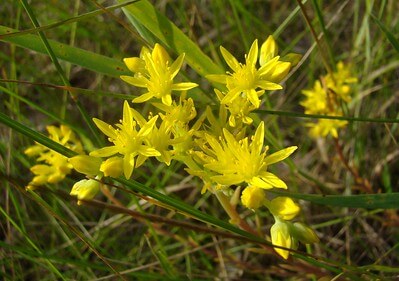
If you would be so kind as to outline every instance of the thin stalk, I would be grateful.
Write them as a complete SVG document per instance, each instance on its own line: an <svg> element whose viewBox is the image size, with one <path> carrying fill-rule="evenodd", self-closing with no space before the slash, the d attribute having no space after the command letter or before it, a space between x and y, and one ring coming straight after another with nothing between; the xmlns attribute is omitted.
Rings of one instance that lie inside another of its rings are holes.
<svg viewBox="0 0 399 281"><path fill-rule="evenodd" d="M344 155L342 147L337 138L334 138L334 142L336 150L341 161L349 172L352 174L354 178L356 183L361 186L366 193L373 193L372 187L367 179L362 178L356 168L350 165L348 160Z"/></svg>
<svg viewBox="0 0 399 281"><path fill-rule="evenodd" d="M307 114L287 111L268 110L264 109L260 109L253 111L255 112L272 114L273 115L285 116L290 117L306 118L315 119L325 119L344 120L354 122L361 122L382 123L399 123L399 119L381 118L378 119L365 117L360 117L338 116L327 115Z"/></svg>
<svg viewBox="0 0 399 281"><path fill-rule="evenodd" d="M328 59L325 52L323 52L323 48L318 36L315 31L313 27L310 19L303 4L302 5L302 0L296 0L301 10L307 24L317 45L319 48L323 63L328 73L332 76L333 71L331 67L328 62Z"/></svg>

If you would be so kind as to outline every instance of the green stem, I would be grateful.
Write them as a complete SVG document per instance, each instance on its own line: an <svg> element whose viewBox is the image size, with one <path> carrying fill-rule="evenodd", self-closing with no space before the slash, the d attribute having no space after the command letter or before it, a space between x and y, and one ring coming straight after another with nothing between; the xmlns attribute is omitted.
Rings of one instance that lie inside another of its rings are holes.
<svg viewBox="0 0 399 281"><path fill-rule="evenodd" d="M258 233L254 230L240 217L235 208L231 204L229 199L224 193L220 191L217 191L214 193L223 208L229 216L230 218L230 222L238 226L242 229L253 234L258 236Z"/></svg>

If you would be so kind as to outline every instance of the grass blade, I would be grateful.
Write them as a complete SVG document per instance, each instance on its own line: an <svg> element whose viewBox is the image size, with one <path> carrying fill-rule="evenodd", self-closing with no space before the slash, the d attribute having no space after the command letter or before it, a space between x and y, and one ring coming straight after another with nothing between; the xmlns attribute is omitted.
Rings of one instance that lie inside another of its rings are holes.
<svg viewBox="0 0 399 281"><path fill-rule="evenodd" d="M376 209L399 209L399 193L390 193L372 194L350 195L346 196L340 195L330 195L322 196L324 195L307 194L291 193L282 191L272 190L270 192L281 195L297 199L300 199L314 203L324 205L328 205L332 206L353 208Z"/></svg>
<svg viewBox="0 0 399 281"><path fill-rule="evenodd" d="M125 66L122 61L114 59L88 51L52 40L48 40L49 44L57 58L96 72L109 76L118 77L121 75L129 75L130 73ZM0 37L0 41L9 42L21 47L44 54L48 54L40 39L37 35L26 34L17 37L3 38ZM6 34L19 31L8 27L0 25L0 34Z"/></svg>
<svg viewBox="0 0 399 281"><path fill-rule="evenodd" d="M185 53L185 59L190 66L198 73L203 76L210 74L223 73L223 69L217 65L205 54L201 50L198 45L191 40L177 27L162 14L158 12L150 2L146 0L142 0L122 9L127 13L128 13L138 21L143 26L155 35L164 45L178 54Z"/></svg>
<svg viewBox="0 0 399 281"><path fill-rule="evenodd" d="M371 13L370 16L371 14L372 19L376 22L379 27L385 34L387 38L390 42L397 52L399 52L399 42L396 38L389 30L375 15Z"/></svg>

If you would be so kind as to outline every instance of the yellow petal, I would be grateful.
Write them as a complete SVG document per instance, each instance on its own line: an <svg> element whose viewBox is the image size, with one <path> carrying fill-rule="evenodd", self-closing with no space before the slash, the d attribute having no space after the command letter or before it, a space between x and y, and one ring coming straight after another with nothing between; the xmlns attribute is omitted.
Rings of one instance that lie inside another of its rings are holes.
<svg viewBox="0 0 399 281"><path fill-rule="evenodd" d="M240 65L236 58L228 51L224 48L225 47L220 46L221 53L226 62L231 69L236 72L240 67Z"/></svg>
<svg viewBox="0 0 399 281"><path fill-rule="evenodd" d="M163 65L167 65L168 62L170 62L170 58L166 50L160 44L156 43L152 52L152 60L157 64Z"/></svg>
<svg viewBox="0 0 399 281"><path fill-rule="evenodd" d="M123 166L124 174L126 179L130 179L131 176L134 169L135 161L134 156L135 158L134 154L128 154L124 156L123 161Z"/></svg>
<svg viewBox="0 0 399 281"><path fill-rule="evenodd" d="M298 147L296 146L292 146L278 151L272 154L265 157L264 162L266 165L270 165L283 160L285 159L293 153Z"/></svg>
<svg viewBox="0 0 399 281"><path fill-rule="evenodd" d="M246 58L246 64L249 65L255 66L257 61L258 55L258 42L256 38L251 46L250 50L247 57Z"/></svg>
<svg viewBox="0 0 399 281"><path fill-rule="evenodd" d="M115 139L117 135L116 136L115 130L112 126L101 120L96 118L93 118L93 120L95 124L104 134L113 139Z"/></svg>
<svg viewBox="0 0 399 281"><path fill-rule="evenodd" d="M99 157L108 157L113 155L119 152L119 148L115 146L107 146L94 151L90 152L90 156Z"/></svg>
<svg viewBox="0 0 399 281"><path fill-rule="evenodd" d="M266 172L264 171L260 173L260 178L265 182L277 188L282 188L287 189L287 185L280 179L275 175L269 172Z"/></svg>
<svg viewBox="0 0 399 281"><path fill-rule="evenodd" d="M135 72L140 72L144 70L145 69L145 65L144 61L140 58L136 57L133 57L129 58L124 58L123 60L125 64L128 68L130 71Z"/></svg>
<svg viewBox="0 0 399 281"><path fill-rule="evenodd" d="M261 67L277 55L278 53L278 47L272 35L271 37L271 34L261 46L260 56L259 60Z"/></svg>
<svg viewBox="0 0 399 281"><path fill-rule="evenodd" d="M149 80L144 77L140 77L124 76L120 76L121 79L126 82L132 85L138 87L145 88L148 86Z"/></svg>

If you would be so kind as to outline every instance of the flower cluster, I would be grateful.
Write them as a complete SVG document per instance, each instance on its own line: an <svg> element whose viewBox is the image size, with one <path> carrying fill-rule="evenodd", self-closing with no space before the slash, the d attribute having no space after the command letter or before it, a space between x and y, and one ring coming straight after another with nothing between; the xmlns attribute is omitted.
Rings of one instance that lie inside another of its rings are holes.
<svg viewBox="0 0 399 281"><path fill-rule="evenodd" d="M357 78L352 76L350 66L346 65L342 62L338 62L336 69L337 68L336 72L323 76L315 82L312 89L304 90L302 92L305 98L300 104L305 108L305 113L308 114L326 115L333 116L342 116L343 114L342 107L346 104L351 101L351 97L352 89L350 85L357 82ZM338 135L338 130L346 125L348 121L335 119L321 119L314 123L307 123L307 126L310 127L310 135L313 137L324 137L330 135L337 139Z"/></svg>
<svg viewBox="0 0 399 281"><path fill-rule="evenodd" d="M233 72L224 74L213 74L206 77L210 80L224 84L226 89L214 90L220 102L218 111L208 106L201 115L197 116L197 110L192 99L187 97L186 92L198 85L191 82L174 82L183 63L184 53L173 62L164 48L157 43L152 51L144 47L139 57L128 58L124 60L132 75L120 77L125 81L137 87L146 89L145 93L133 99L133 103L147 102L151 110L146 117L132 107L127 100L123 103L123 118L113 125L96 118L92 119L96 126L108 139L109 145L96 149L87 154L80 154L69 159L68 165L89 178L76 183L70 192L80 200L93 198L99 190L99 180L105 177L118 177L123 176L128 180L134 173L135 169L143 165L150 157L168 165L173 161L180 161L185 165L187 172L202 179L204 184L202 191L229 197L234 201L241 189L241 205L255 211L262 207L268 208L275 220L270 236L273 244L287 248L295 248L298 241L312 243L317 241L317 237L311 229L303 224L290 222L299 213L299 206L286 197L268 198L266 191L275 188L287 189L286 183L269 170L269 166L288 158L298 147L292 146L269 153L269 146L264 145L265 133L265 122L259 122L253 135L246 132L252 129L251 123L255 123L249 114L261 105L260 97L267 91L282 89L281 82L297 59L299 55L291 54L284 58L280 58L274 38L270 36L259 48L256 39L245 59L245 64L241 64L229 51L222 47L220 52ZM282 257L287 258L290 251L282 249L275 249ZM178 98L173 97L175 92L181 93Z"/></svg>
<svg viewBox="0 0 399 281"><path fill-rule="evenodd" d="M34 189L38 186L48 183L56 183L62 181L71 171L73 167L68 161L68 158L59 153L52 150L40 144L36 144L26 149L24 153L30 157L36 156L37 157L36 161L41 163L31 167L31 172L35 175L34 177L27 186L28 189ZM68 126L62 125L60 127L52 126L47 126L47 130L50 139L78 153L83 153L83 148L80 141L71 129Z"/></svg>

